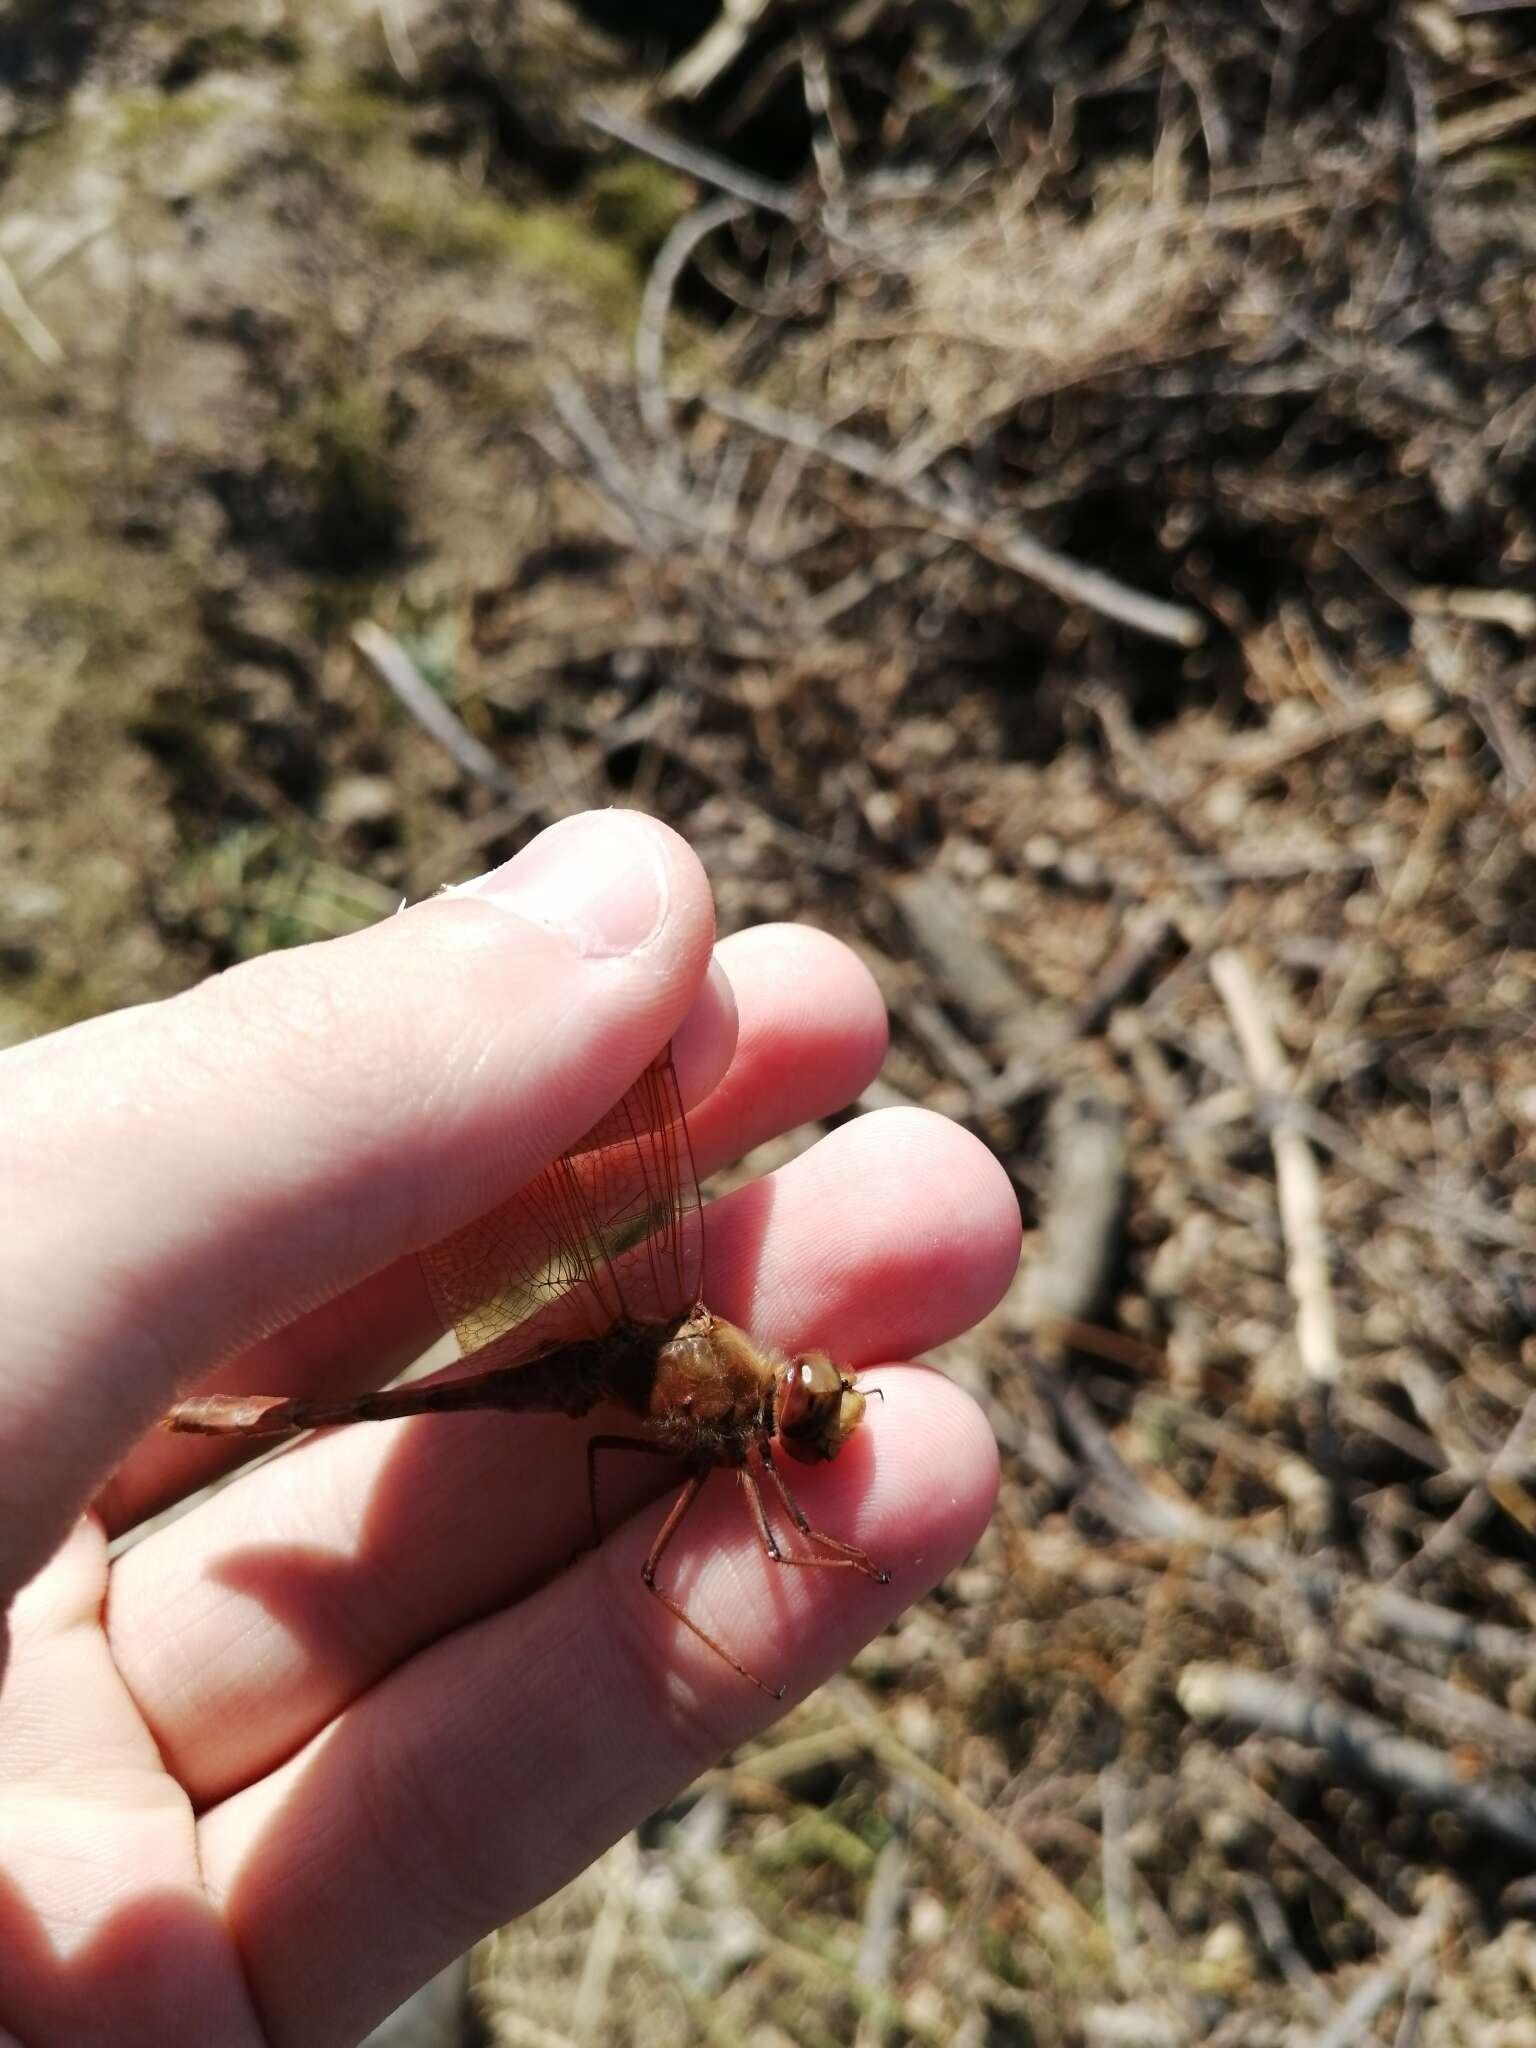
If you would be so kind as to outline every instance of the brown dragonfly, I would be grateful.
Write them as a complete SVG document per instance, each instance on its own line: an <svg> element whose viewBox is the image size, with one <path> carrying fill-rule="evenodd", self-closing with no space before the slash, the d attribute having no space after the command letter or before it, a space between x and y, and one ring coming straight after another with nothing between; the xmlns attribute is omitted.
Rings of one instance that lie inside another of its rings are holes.
<svg viewBox="0 0 1536 2048"><path fill-rule="evenodd" d="M635 1416L639 1435L596 1434L587 1443L587 1474L594 1543L599 1539L595 1459L602 1452L625 1449L678 1458L687 1477L642 1566L642 1582L670 1613L748 1680L777 1699L784 1693L754 1675L656 1583L661 1559L714 1467L734 1469L764 1553L778 1565L854 1570L885 1584L889 1577L858 1547L813 1528L784 1481L772 1449L806 1465L833 1459L862 1420L866 1401L851 1376L820 1351L782 1359L703 1303L704 1228L696 1172L671 1052L666 1048L594 1128L508 1201L419 1256L441 1324L457 1335L468 1373L335 1400L289 1396L213 1395L184 1399L165 1419L171 1431L263 1439L350 1423L452 1411L555 1412L578 1418L605 1400ZM764 1499L765 1481L805 1541L818 1548L789 1555L774 1536Z"/></svg>

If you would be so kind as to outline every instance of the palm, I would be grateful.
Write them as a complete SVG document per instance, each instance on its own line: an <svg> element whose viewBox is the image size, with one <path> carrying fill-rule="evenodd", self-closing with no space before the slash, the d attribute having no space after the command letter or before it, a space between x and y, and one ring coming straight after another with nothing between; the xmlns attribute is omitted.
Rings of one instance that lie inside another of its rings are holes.
<svg viewBox="0 0 1536 2048"><path fill-rule="evenodd" d="M633 818L591 827L653 844L668 869L668 917L650 951L588 965L556 932L481 905L433 904L360 937L248 968L180 1003L130 1013L0 1060L0 1123L30 1179L1 1244L0 1592L16 1590L0 1707L0 2026L21 2039L125 2043L347 2043L479 1936L557 1887L773 1709L647 1598L638 1576L671 1475L627 1460L604 1503L616 1526L587 1551L583 1430L561 1417L431 1416L321 1434L231 1480L108 1561L107 1540L217 1475L224 1448L154 1429L199 1358L226 1362L201 1384L336 1392L395 1373L431 1333L431 1310L411 1247L445 1234L541 1164L540 1131L574 1136L602 1111L602 1073L636 1070L670 1033L693 1071L694 1137L706 1160L722 1160L855 1094L879 1060L884 1028L869 979L844 951L814 933L747 933L721 947L740 1018L698 993L712 939L706 890L681 842ZM794 1349L813 1337L855 1364L926 1348L985 1312L1013 1271L1019 1219L1005 1180L981 1147L938 1118L895 1111L854 1121L772 1178L716 1204L710 1219L711 1306ZM889 1590L842 1572L774 1574L725 1481L712 1481L677 1546L690 1602L748 1664L806 1690L967 1549L987 1514L996 1473L990 1438L972 1405L938 1376L897 1367L874 1376L888 1394L836 1464L805 1473L804 1507L894 1567Z"/></svg>
<svg viewBox="0 0 1536 2048"><path fill-rule="evenodd" d="M154 1739L114 1661L103 1620L109 1579L105 1531L88 1516L14 1610L3 1709L7 1777L24 1773L34 1781L29 1796L1 1808L5 1869L43 1874L24 1890L9 1884L0 1909L11 1990L7 2019L24 2039L46 2023L48 2037L77 2043L204 2039L239 2044L263 2039L246 1990L237 1945L200 1876L194 1808L185 1790L162 1765ZM177 1982L180 2019L173 2032L162 2031L169 2016L159 1999L142 1997L148 1959ZM94 1922L89 1940L76 1946L66 1937L81 1895L111 1898L112 1910ZM149 2031L136 2031L136 2014L144 2016ZM25 1979L25 2003L15 1996Z"/></svg>

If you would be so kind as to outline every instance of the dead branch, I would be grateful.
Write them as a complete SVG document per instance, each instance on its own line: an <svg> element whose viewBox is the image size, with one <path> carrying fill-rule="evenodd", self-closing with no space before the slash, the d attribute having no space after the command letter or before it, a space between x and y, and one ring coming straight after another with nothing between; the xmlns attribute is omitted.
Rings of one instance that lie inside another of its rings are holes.
<svg viewBox="0 0 1536 2048"><path fill-rule="evenodd" d="M1129 1996L1138 1988L1142 1972L1137 1968L1138 1930L1132 1898L1133 1864L1125 1843L1130 1823L1130 1802L1122 1768L1113 1762L1100 1772L1101 1842L1100 1866L1106 1930L1114 1953L1116 1974L1121 1990Z"/></svg>
<svg viewBox="0 0 1536 2048"><path fill-rule="evenodd" d="M982 1037L1007 1045L1028 1022L1033 1008L1029 995L990 936L970 899L949 876L929 868L895 879L890 893L908 928L917 951L947 995Z"/></svg>
<svg viewBox="0 0 1536 2048"><path fill-rule="evenodd" d="M670 523L669 512L662 512L642 487L575 380L563 375L550 378L547 390L564 427L583 452L591 467L592 477L605 499L623 515L644 547L652 554L660 553L664 544L662 521Z"/></svg>
<svg viewBox="0 0 1536 2048"><path fill-rule="evenodd" d="M1422 613L1413 620L1413 645L1435 685L1454 701L1464 702L1499 761L1515 798L1523 798L1536 782L1536 750L1527 736L1519 713L1504 697L1496 679L1486 680L1478 674L1478 628L1469 625L1456 629Z"/></svg>
<svg viewBox="0 0 1536 2048"><path fill-rule="evenodd" d="M902 1910L908 1893L910 1853L904 1830L893 1835L879 1850L867 1892L854 1975L868 2003L862 2015L853 2048L876 2048L888 2035L880 2017L895 2003L893 1988L897 1973Z"/></svg>
<svg viewBox="0 0 1536 2048"><path fill-rule="evenodd" d="M1536 89L1527 89L1485 106L1477 107L1440 125L1438 140L1442 155L1450 156L1481 145L1513 130L1536 118Z"/></svg>
<svg viewBox="0 0 1536 2048"><path fill-rule="evenodd" d="M402 707L455 761L466 774L503 797L517 799L517 786L493 753L462 724L445 700L433 689L399 641L375 622L364 619L353 626L350 636L355 647Z"/></svg>
<svg viewBox="0 0 1536 2048"><path fill-rule="evenodd" d="M737 59L756 21L769 5L769 0L729 0L700 38L673 63L654 88L657 99L697 99Z"/></svg>
<svg viewBox="0 0 1536 2048"><path fill-rule="evenodd" d="M1378 1940L1389 1944L1399 1939L1407 1923L1321 1842L1317 1835L1228 1757L1209 1745L1190 1758L1202 1787L1214 1800L1222 1790L1229 1794L1261 1824L1321 1884L1334 1892L1373 1932Z"/></svg>
<svg viewBox="0 0 1536 2048"><path fill-rule="evenodd" d="M1118 1107L1096 1091L1081 1087L1063 1092L1053 1107L1051 1118L1051 1180L1044 1204L1044 1222L1037 1253L1026 1271L1018 1314L1047 1356L1071 1347L1065 1325L1090 1323L1104 1302L1118 1254L1128 1185L1128 1151L1123 1116Z"/></svg>
<svg viewBox="0 0 1536 2048"><path fill-rule="evenodd" d="M1397 1195L1402 1212L1433 1233L1453 1233L1471 1241L1529 1251L1533 1235L1518 1219L1494 1211L1470 1191L1454 1202L1425 1197L1416 1178L1376 1146L1356 1141L1339 1121L1291 1093L1286 1113L1300 1132L1354 1172ZM1157 1033L1216 1072L1236 1081L1244 1077L1243 1061L1231 1058L1226 1038L1198 1030L1177 1037L1165 1031Z"/></svg>
<svg viewBox="0 0 1536 2048"><path fill-rule="evenodd" d="M1376 1717L1323 1698L1300 1683L1229 1665L1201 1663L1187 1666L1176 1687L1180 1703L1192 1718L1204 1722L1224 1720L1321 1750L1338 1770L1374 1783L1391 1794L1430 1809L1456 1813L1472 1827L1536 1857L1536 1798L1526 1791L1463 1778L1455 1761L1424 1743L1403 1736Z"/></svg>
<svg viewBox="0 0 1536 2048"><path fill-rule="evenodd" d="M0 255L0 313L11 325L28 349L48 368L56 368L64 359L64 349L29 303L10 265Z"/></svg>
<svg viewBox="0 0 1536 2048"><path fill-rule="evenodd" d="M1208 784L1238 779L1259 780L1312 751L1380 724L1392 732L1408 732L1425 723L1435 707L1434 694L1421 683L1406 683L1361 700L1350 700L1309 717L1279 733L1266 732L1228 744L1209 771Z"/></svg>
<svg viewBox="0 0 1536 2048"><path fill-rule="evenodd" d="M1064 1379L1054 1391L1063 1420L1094 1477L1083 1504L1129 1536L1178 1551L1204 1552L1217 1571L1233 1568L1252 1577L1267 1598L1281 1591L1301 1597L1315 1613L1327 1615L1336 1633L1359 1621L1384 1632L1517 1669L1536 1665L1536 1633L1482 1621L1325 1565L1314 1564L1260 1536L1252 1535L1197 1510L1166 1481L1154 1490L1125 1458L1078 1385Z"/></svg>
<svg viewBox="0 0 1536 2048"><path fill-rule="evenodd" d="M1296 1338L1303 1369L1320 1386L1337 1383L1341 1369L1329 1268L1329 1252L1321 1214L1321 1179L1311 1146L1288 1112L1294 1092L1289 1069L1254 978L1242 956L1229 948L1213 953L1209 963L1211 979L1226 1006L1248 1070L1266 1108L1275 1163L1281 1231L1287 1250L1286 1279L1297 1307Z"/></svg>
<svg viewBox="0 0 1536 2048"><path fill-rule="evenodd" d="M421 78L421 65L412 42L407 12L402 0L380 0L379 11L381 27L387 51L400 78L408 85L415 86Z"/></svg>
<svg viewBox="0 0 1536 2048"><path fill-rule="evenodd" d="M1271 1885L1252 1872L1240 1871L1237 1875L1256 1926L1266 1947L1280 1969L1293 1993L1324 2021L1331 2019L1338 2009L1326 1987L1300 1952L1292 1936L1287 1918Z"/></svg>
<svg viewBox="0 0 1536 2048"><path fill-rule="evenodd" d="M591 127L741 201L791 219L800 219L809 212L808 202L790 188L756 176L715 153L681 141L636 118L594 102L583 107L581 117Z"/></svg>
<svg viewBox="0 0 1536 2048"><path fill-rule="evenodd" d="M996 1863L998 1867L1038 1905L1037 1931L1057 1944L1070 1941L1090 1956L1104 1953L1103 1931L1063 1884L1003 1823L975 1803L959 1786L912 1751L882 1717L860 1700L848 1680L837 1688L843 1694L851 1729L872 1753Z"/></svg>
<svg viewBox="0 0 1536 2048"><path fill-rule="evenodd" d="M1474 1691L1439 1677L1388 1653L1361 1646L1348 1651L1349 1662L1370 1679L1379 1696L1447 1744L1471 1744L1485 1751L1502 1766L1530 1772L1536 1768L1536 1724Z"/></svg>
<svg viewBox="0 0 1536 2048"><path fill-rule="evenodd" d="M666 322L677 283L697 247L719 228L743 217L746 209L740 200L723 196L698 207L674 224L662 244L648 274L634 341L634 360L639 408L647 429L660 445L670 443L672 436L671 409L665 388L664 361Z"/></svg>
<svg viewBox="0 0 1536 2048"><path fill-rule="evenodd" d="M1199 613L1144 594L1031 538L1013 523L960 503L947 492L920 480L896 477L888 460L874 445L803 415L721 390L702 394L709 408L770 438L796 445L894 493L915 509L936 530L971 547L976 553L1039 584L1070 604L1081 604L1146 635L1191 648L1205 639L1207 625Z"/></svg>
<svg viewBox="0 0 1536 2048"><path fill-rule="evenodd" d="M1392 1948L1380 1966L1357 1987L1332 2020L1313 2037L1312 2048L1352 2048L1367 2037L1373 2019L1396 1994L1405 1981L1416 1974L1440 1946L1458 1917L1455 1888L1441 1880L1435 1884L1429 1901Z"/></svg>

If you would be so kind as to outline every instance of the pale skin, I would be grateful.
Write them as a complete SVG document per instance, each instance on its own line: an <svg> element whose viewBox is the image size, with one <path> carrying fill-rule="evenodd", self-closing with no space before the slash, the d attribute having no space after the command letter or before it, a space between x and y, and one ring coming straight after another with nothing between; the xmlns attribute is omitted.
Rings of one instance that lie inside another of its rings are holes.
<svg viewBox="0 0 1536 2048"><path fill-rule="evenodd" d="M708 881L681 839L635 814L595 814L556 826L506 871L361 934L241 967L183 998L113 1016L0 1055L6 1191L0 1249L0 1596L10 1616L0 1695L0 2044L349 2044L480 1934L527 1909L779 1710L645 1595L639 1569L677 1484L662 1459L609 1459L602 1546L589 1545L584 1444L604 1418L430 1416L304 1439L108 1562L108 1539L227 1468L227 1444L166 1436L156 1421L180 1395L229 1389L342 1395L390 1378L433 1334L415 1251L489 1207L589 1127L671 1036L702 1172L854 1097L880 1065L886 1025L872 982L852 954L816 931L774 926L715 943ZM805 1509L890 1569L889 1587L850 1572L776 1570L725 1474L714 1476L667 1555L674 1587L748 1665L803 1695L968 1552L985 1524L996 1485L995 1449L980 1413L941 1374L884 1364L953 1337L992 1306L1014 1272L1020 1220L1006 1179L985 1149L939 1117L900 1110L857 1118L778 1173L711 1208L706 1296L716 1310L782 1347L823 1346L885 1391L836 1463L796 1475Z"/></svg>

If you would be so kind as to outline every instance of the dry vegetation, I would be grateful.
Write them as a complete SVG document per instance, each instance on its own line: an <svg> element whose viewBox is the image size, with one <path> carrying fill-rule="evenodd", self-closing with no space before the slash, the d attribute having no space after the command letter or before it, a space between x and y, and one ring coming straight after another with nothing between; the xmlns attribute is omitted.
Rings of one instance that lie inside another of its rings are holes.
<svg viewBox="0 0 1536 2048"><path fill-rule="evenodd" d="M1034 1237L1014 1299L943 1364L986 1402L1006 1451L1003 1502L977 1558L828 1690L480 1958L485 2003L500 2040L789 2044L1536 2043L1536 1045L1536 35L1520 7L1107 4L961 10L910 0L701 15L646 58L550 10L401 0L371 15L273 9L262 33L94 20L13 96L1 232L5 451L0 986L12 1033L179 982L239 953L339 928L510 849L540 821L592 800L643 803L686 829L715 875L724 924L804 915L857 944L887 988L897 1039L876 1099L920 1099L967 1120L1011 1167Z"/></svg>

